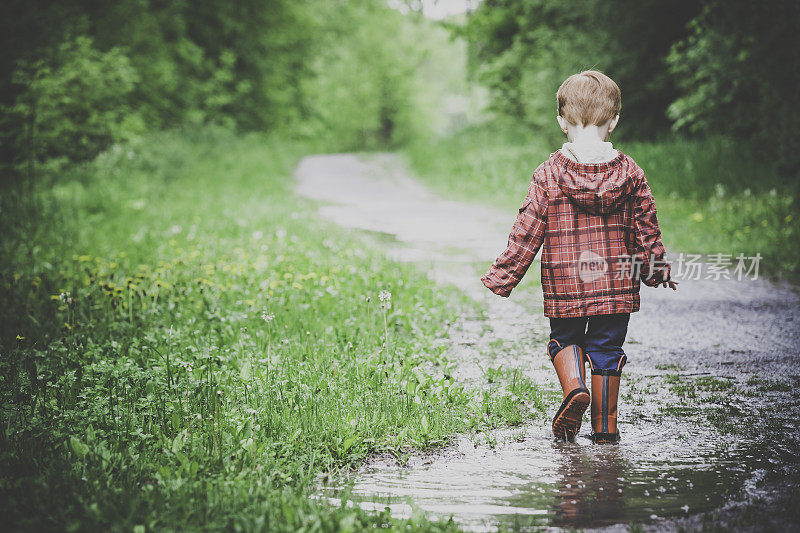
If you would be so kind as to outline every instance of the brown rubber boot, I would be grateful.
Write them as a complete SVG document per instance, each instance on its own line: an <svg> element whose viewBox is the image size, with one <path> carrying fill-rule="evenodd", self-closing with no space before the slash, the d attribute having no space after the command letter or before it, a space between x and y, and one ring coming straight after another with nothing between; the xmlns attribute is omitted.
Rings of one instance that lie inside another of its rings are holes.
<svg viewBox="0 0 800 533"><path fill-rule="evenodd" d="M577 434L580 428L583 414L589 405L590 401L590 394L585 383L585 357L582 349L577 345L569 345L562 348L556 339L552 339L549 343L556 343L559 350L551 359L562 387L564 398L553 420L552 429L556 438L563 438L571 441ZM552 354L551 350L547 351Z"/></svg>
<svg viewBox="0 0 800 533"><path fill-rule="evenodd" d="M619 441L620 437L617 425L617 414L618 398L622 368L627 360L624 355L615 369L597 370L593 369L591 379L592 387L591 410L592 432L591 439L596 443L615 443Z"/></svg>

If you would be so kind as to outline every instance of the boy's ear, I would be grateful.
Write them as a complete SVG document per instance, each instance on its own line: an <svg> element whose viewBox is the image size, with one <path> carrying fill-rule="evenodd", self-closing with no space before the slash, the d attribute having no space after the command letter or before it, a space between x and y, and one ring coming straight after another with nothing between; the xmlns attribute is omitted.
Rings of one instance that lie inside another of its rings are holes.
<svg viewBox="0 0 800 533"><path fill-rule="evenodd" d="M618 113L614 118L610 119L608 130L609 135L612 131L613 131L618 123L620 116Z"/></svg>
<svg viewBox="0 0 800 533"><path fill-rule="evenodd" d="M556 117L558 123L561 130L566 134L568 133L568 122L562 116L558 115Z"/></svg>

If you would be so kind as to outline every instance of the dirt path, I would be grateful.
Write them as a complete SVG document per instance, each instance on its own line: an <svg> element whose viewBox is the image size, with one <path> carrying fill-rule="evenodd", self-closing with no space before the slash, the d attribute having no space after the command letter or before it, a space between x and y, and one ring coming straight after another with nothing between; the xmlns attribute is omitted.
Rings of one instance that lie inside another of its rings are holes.
<svg viewBox="0 0 800 533"><path fill-rule="evenodd" d="M800 478L795 458L800 449L800 404L791 390L800 383L800 299L792 288L763 281L683 281L678 292L642 287L642 312L633 315L626 349L630 360L624 379L619 418L624 441L618 446L594 446L584 437L571 444L552 440L547 419L524 428L500 431L476 443L475 438L463 437L457 446L437 454L414 456L404 468L389 460L371 460L353 477L352 499L364 507L390 507L396 515L408 515L414 507L445 516L452 514L466 529L481 530L520 526L600 527L639 522L650 528L699 527L707 520L733 527L792 527L797 522L787 498L797 495ZM548 325L541 312L541 293L535 283L526 283L509 299L496 298L479 282L479 274L503 249L515 213L440 199L412 178L395 155L382 154L359 157L345 154L306 157L296 170L298 193L321 202L320 213L341 226L388 235L387 253L393 258L418 263L436 280L454 285L487 308L488 320L466 316L452 329L450 354L459 362L459 376L475 380L487 362L520 368L536 382L552 388L554 376L543 354ZM495 346L504 340L500 356Z"/></svg>

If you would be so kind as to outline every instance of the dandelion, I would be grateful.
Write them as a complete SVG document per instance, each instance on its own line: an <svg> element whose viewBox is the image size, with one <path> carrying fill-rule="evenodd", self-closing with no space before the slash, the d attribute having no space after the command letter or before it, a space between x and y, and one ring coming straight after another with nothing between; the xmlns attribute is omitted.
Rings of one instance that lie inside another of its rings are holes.
<svg viewBox="0 0 800 533"><path fill-rule="evenodd" d="M272 321L275 317L274 313L269 313L265 310L261 315L263 320L268 323Z"/></svg>
<svg viewBox="0 0 800 533"><path fill-rule="evenodd" d="M384 338L386 350L386 355L387 361L389 356L389 346L388 329L386 311L391 304L391 293L385 290L381 290L379 294L380 305L382 310L384 322Z"/></svg>

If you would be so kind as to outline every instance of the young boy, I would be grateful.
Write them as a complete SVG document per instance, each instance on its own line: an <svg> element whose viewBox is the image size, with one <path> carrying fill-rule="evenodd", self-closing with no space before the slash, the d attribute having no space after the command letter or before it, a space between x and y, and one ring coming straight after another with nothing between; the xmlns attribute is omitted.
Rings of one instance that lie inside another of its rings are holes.
<svg viewBox="0 0 800 533"><path fill-rule="evenodd" d="M510 234L507 247L482 278L483 285L505 298L522 279L542 244L542 282L545 316L550 317L551 333L547 349L563 389L563 401L553 420L553 432L556 437L572 440L580 429L583 414L591 402L592 440L597 443L618 442L617 403L621 373L627 359L623 349L630 313L638 311L640 280L649 286L668 286L675 290L677 283L670 280L670 265L666 262L653 197L643 172L630 157L614 149L607 139L618 123L622 92L613 80L598 71L585 71L566 78L557 93L558 109L557 122L569 140L535 170L529 189ZM586 385L585 361L591 368L591 395Z"/></svg>

